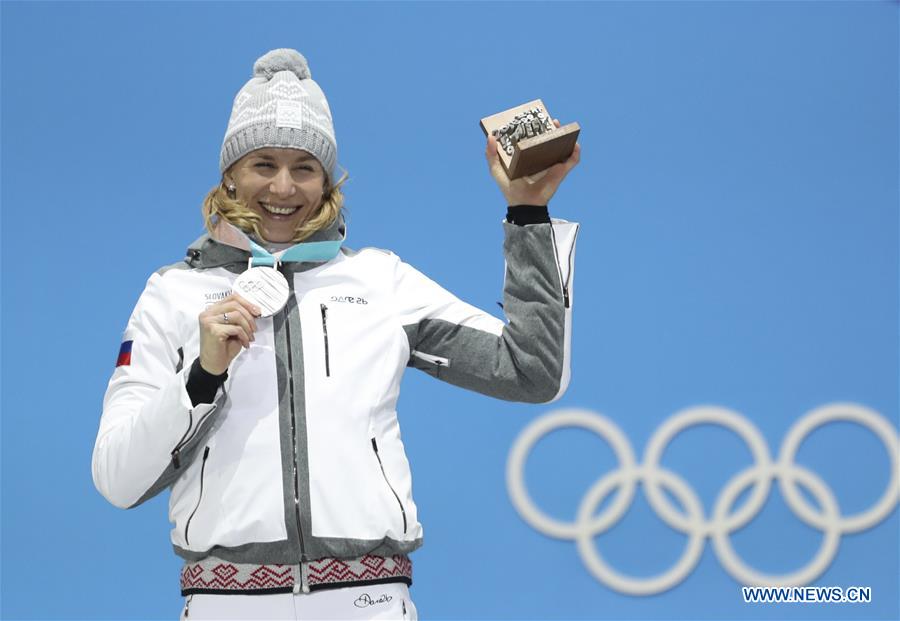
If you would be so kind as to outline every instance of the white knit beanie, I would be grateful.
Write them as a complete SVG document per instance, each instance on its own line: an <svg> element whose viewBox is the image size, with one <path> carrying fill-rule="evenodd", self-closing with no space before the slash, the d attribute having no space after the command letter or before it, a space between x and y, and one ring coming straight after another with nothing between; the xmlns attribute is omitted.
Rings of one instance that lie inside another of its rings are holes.
<svg viewBox="0 0 900 621"><path fill-rule="evenodd" d="M301 148L316 157L333 183L337 157L337 150L331 114L326 98L317 83L312 80L306 59L297 50L281 48L270 51L256 61L253 68L253 77L243 86L235 98L220 155L220 169L223 173L233 163L251 151L265 147Z"/></svg>

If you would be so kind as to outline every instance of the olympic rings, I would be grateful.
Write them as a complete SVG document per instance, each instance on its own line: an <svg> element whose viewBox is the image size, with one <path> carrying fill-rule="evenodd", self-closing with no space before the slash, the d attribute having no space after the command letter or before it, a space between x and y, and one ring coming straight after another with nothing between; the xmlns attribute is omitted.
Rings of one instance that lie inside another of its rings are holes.
<svg viewBox="0 0 900 621"><path fill-rule="evenodd" d="M539 438L556 428L565 427L582 427L595 432L610 443L619 460L621 472L635 469L635 458L627 438L616 425L606 418L597 416L587 410L563 410L536 420L523 431L511 450L507 468L507 486L514 503L527 522L540 531L557 538L574 539L582 529L580 523L568 524L553 519L541 512L532 502L524 484L524 463L528 453ZM587 526L599 533L605 530L624 513L634 496L636 477L631 477L625 481L626 486L607 511L611 518L599 519Z"/></svg>
<svg viewBox="0 0 900 621"><path fill-rule="evenodd" d="M794 424L784 438L777 462L773 462L763 435L746 417L725 408L714 406L691 407L676 413L658 428L648 443L642 464L638 464L628 438L612 420L589 410L564 409L551 412L528 425L514 441L507 461L506 478L510 499L522 518L535 529L553 538L574 540L585 566L600 582L617 591L633 595L652 595L672 588L689 575L701 557L705 540L709 537L721 565L736 580L745 585L795 586L809 584L824 572L835 557L842 534L869 529L889 515L900 498L900 439L890 422L874 410L855 403L831 403L811 411ZM871 430L884 443L890 462L890 479L882 496L868 510L843 517L832 491L818 475L793 462L801 442L817 427L836 421L851 421ZM609 443L618 459L619 468L597 479L582 499L573 523L550 518L532 501L524 481L525 464L530 451L541 438L557 428L578 427L592 431ZM595 547L594 537L608 530L624 516L632 502L638 483L643 483L650 506L666 524L689 537L682 557L669 569L655 577L637 578L620 574L605 562ZM730 535L750 522L763 508L775 478L786 503L802 521L824 533L819 551L805 566L789 574L772 575L757 571L739 558L730 543ZM702 503L693 488L680 476L660 465L662 455L671 440L685 429L700 424L716 424L736 433L747 445L756 463L731 478L716 499L710 520L705 517ZM743 491L752 486L752 492L738 511L730 512ZM816 500L820 509L812 507L796 486L804 486ZM618 489L618 493L600 515L593 514L607 496ZM664 488L679 501L685 512L676 508L663 492Z"/></svg>
<svg viewBox="0 0 900 621"><path fill-rule="evenodd" d="M820 425L839 420L855 422L869 429L879 437L885 446L890 457L891 465L891 476L884 493L877 503L867 512L847 517L839 518L841 531L851 533L867 529L881 521L892 511L900 496L900 452L894 430L889 422L877 413L865 407L851 404L830 404L818 408L796 423L789 431L782 446L780 464L792 463L800 444L807 435ZM782 492L789 501L793 510L809 525L823 530L824 521L808 504L789 479L779 479Z"/></svg>

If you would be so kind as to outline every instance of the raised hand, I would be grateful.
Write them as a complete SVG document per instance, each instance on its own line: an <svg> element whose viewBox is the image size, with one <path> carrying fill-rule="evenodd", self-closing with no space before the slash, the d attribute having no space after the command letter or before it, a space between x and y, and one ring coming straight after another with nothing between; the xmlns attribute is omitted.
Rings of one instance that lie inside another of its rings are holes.
<svg viewBox="0 0 900 621"><path fill-rule="evenodd" d="M571 155L568 159L533 175L512 180L508 178L499 157L497 141L492 135L488 135L486 151L486 157L491 174L494 178L505 197L508 205L526 204L533 205L547 205L562 181L572 168L576 166L580 159L580 146L577 142ZM557 129L561 125L557 119L552 120Z"/></svg>

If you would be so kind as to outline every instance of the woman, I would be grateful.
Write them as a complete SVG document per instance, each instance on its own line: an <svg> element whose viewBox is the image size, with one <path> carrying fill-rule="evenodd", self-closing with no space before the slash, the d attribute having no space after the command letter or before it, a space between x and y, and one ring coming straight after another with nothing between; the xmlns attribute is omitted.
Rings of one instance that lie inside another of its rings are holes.
<svg viewBox="0 0 900 621"><path fill-rule="evenodd" d="M421 545L422 537L395 408L404 367L413 366L447 382L510 401L547 402L560 397L568 383L573 257L578 224L550 220L545 206L563 178L578 163L579 151L534 182L508 180L498 159L496 141L489 137L486 152L490 170L507 200L504 303L508 324L463 302L386 250L346 248L340 181L334 182L337 152L329 105L299 52L281 49L266 54L254 64L254 76L237 94L221 151L222 180L203 205L208 233L192 244L184 261L152 274L128 323L118 365L109 383L93 458L93 478L98 489L114 506L133 508L169 486L173 549L185 560L180 583L186 600L183 619L417 618L409 593L412 566L407 555Z"/></svg>

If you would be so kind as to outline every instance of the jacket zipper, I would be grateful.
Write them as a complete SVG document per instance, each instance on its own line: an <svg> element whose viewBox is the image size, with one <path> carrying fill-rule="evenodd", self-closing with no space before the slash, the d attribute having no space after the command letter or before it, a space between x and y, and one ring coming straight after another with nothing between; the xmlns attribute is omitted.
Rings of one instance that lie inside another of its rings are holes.
<svg viewBox="0 0 900 621"><path fill-rule="evenodd" d="M576 227L571 246L570 247L569 255L567 260L568 264L568 272L565 285L565 291L566 293L565 298L568 308L569 296L569 284L572 274L573 268L572 261L575 245L577 238L578 233L580 229Z"/></svg>
<svg viewBox="0 0 900 621"><path fill-rule="evenodd" d="M185 531L184 535L186 544L190 546L189 539L189 529L190 523L201 503L203 492L203 485L205 466L210 451L209 446L206 446L204 450L202 461L200 477L200 491L197 502L194 509L189 517L185 526Z"/></svg>
<svg viewBox="0 0 900 621"><path fill-rule="evenodd" d="M568 287L571 274L571 253L574 248L574 243L570 250L569 261L569 273L566 278L565 282L563 282L561 269L558 252L555 232L552 222L550 230L554 248L554 252L559 278L561 284L564 301L564 307L569 308L570 304Z"/></svg>
<svg viewBox="0 0 900 621"><path fill-rule="evenodd" d="M325 360L326 376L330 378L329 344L328 346L327 318L327 306L324 304L320 304L324 342Z"/></svg>
<svg viewBox="0 0 900 621"><path fill-rule="evenodd" d="M193 412L193 409L189 409L189 425L187 430L171 453L173 466L176 470L180 468L180 449L186 444L186 439L192 428L193 424L192 416Z"/></svg>
<svg viewBox="0 0 900 621"><path fill-rule="evenodd" d="M377 443L375 437L371 437L371 441L374 452L379 464L384 479L397 501L400 508L403 521L403 533L407 534L407 520L404 507L398 495L388 479L378 451Z"/></svg>
<svg viewBox="0 0 900 621"><path fill-rule="evenodd" d="M212 404L211 408L198 422L196 426L193 426L192 416L193 412L193 408L189 410L189 426L182 438L171 453L173 466L176 470L180 468L181 464L180 459L180 450L195 437L198 431L202 426L203 422L217 409L218 404Z"/></svg>
<svg viewBox="0 0 900 621"><path fill-rule="evenodd" d="M300 586L304 593L309 593L309 587L305 578L304 560L305 554L298 492L299 488L299 478L297 464L297 442L294 397L294 379L290 331L289 314L289 302L283 309L285 331L287 344L288 379L293 457L292 461L293 477L293 486L294 504L298 538L301 550L300 567ZM290 293L293 294L293 286Z"/></svg>
<svg viewBox="0 0 900 621"><path fill-rule="evenodd" d="M440 369L443 368L449 367L449 359L421 352L417 350L412 350L412 355L436 366L436 377L440 378Z"/></svg>

